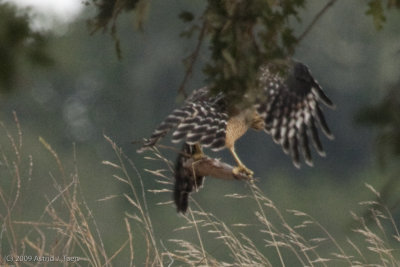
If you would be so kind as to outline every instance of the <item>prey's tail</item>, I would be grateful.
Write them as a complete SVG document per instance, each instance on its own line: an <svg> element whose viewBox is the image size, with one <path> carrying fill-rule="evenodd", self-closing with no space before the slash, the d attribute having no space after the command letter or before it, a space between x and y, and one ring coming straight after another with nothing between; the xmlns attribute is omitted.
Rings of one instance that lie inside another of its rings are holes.
<svg viewBox="0 0 400 267"><path fill-rule="evenodd" d="M173 195L176 206L178 212L185 213L188 207L189 195L194 189L196 190L202 186L204 178L204 176L198 176L193 172L191 167L184 166L186 162L190 159L193 154L198 153L197 149L195 145L191 145L184 143L182 149L182 153L178 154L175 166L175 180L174 191Z"/></svg>

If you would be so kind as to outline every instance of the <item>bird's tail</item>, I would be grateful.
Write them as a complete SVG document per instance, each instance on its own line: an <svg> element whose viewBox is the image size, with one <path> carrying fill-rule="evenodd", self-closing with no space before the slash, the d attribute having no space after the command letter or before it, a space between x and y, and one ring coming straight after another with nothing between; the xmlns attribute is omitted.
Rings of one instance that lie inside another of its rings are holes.
<svg viewBox="0 0 400 267"><path fill-rule="evenodd" d="M185 213L187 210L189 203L189 195L194 189L196 190L203 185L204 176L196 176L191 169L184 166L186 162L190 159L192 155L198 152L195 145L191 145L184 143L180 153L178 155L175 166L175 180L174 191L173 195L176 206L178 212Z"/></svg>

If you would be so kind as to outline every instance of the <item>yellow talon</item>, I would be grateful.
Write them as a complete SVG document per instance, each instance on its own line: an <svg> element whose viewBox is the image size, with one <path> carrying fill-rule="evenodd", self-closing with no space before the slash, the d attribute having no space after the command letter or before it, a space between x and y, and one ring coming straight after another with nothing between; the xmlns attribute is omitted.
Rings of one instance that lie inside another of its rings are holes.
<svg viewBox="0 0 400 267"><path fill-rule="evenodd" d="M205 158L205 156L202 152L200 153L196 153L192 155L192 159L195 161L201 160L204 156Z"/></svg>
<svg viewBox="0 0 400 267"><path fill-rule="evenodd" d="M254 172L246 167L245 165L240 165L236 167L232 170L232 171L234 175L244 174L250 177L253 177Z"/></svg>
<svg viewBox="0 0 400 267"><path fill-rule="evenodd" d="M233 172L234 175L244 174L250 177L253 177L254 172L246 167L241 161L237 155L235 151L233 146L229 148L234 158L238 165L238 166L234 168L232 172Z"/></svg>
<svg viewBox="0 0 400 267"><path fill-rule="evenodd" d="M194 153L192 155L193 160L196 161L201 160L204 156L205 158L205 155L202 150L200 145L199 144L195 144L194 151Z"/></svg>

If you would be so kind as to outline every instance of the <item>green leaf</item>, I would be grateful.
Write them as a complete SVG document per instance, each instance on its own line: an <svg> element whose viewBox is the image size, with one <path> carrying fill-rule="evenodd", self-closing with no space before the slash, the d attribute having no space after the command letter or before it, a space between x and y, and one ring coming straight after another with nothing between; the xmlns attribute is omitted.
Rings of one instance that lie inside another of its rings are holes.
<svg viewBox="0 0 400 267"><path fill-rule="evenodd" d="M386 19L383 8L382 1L383 0L371 0L368 4L368 9L366 12L366 14L372 16L375 27L378 30L382 29L384 22L385 24Z"/></svg>

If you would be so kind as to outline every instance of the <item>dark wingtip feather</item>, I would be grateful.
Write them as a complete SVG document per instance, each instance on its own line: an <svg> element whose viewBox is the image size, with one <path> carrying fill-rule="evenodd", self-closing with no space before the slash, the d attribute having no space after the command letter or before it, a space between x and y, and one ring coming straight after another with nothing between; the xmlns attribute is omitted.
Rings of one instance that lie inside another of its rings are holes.
<svg viewBox="0 0 400 267"><path fill-rule="evenodd" d="M301 144L302 148L303 156L307 165L309 165L311 168L313 165L312 158L311 154L307 132L304 123L301 128L300 134L301 138Z"/></svg>
<svg viewBox="0 0 400 267"><path fill-rule="evenodd" d="M298 146L298 140L296 136L295 136L290 139L290 147L292 159L292 161L295 167L299 169L300 167L300 160Z"/></svg>
<svg viewBox="0 0 400 267"><path fill-rule="evenodd" d="M314 119L310 119L310 124L309 129L311 132L311 138L313 142L314 147L319 155L322 157L325 157L326 155L319 137L318 131L315 124Z"/></svg>
<svg viewBox="0 0 400 267"><path fill-rule="evenodd" d="M330 140L334 140L335 138L335 137L332 133L328 133L330 134L325 136Z"/></svg>
<svg viewBox="0 0 400 267"><path fill-rule="evenodd" d="M319 106L317 105L315 110L316 116L318 122L321 127L322 130L326 137L332 140L334 138L332 133L331 132L323 114L323 113Z"/></svg>
<svg viewBox="0 0 400 267"><path fill-rule="evenodd" d="M289 142L287 136L286 136L282 139L281 143L284 153L287 154L289 153Z"/></svg>
<svg viewBox="0 0 400 267"><path fill-rule="evenodd" d="M292 161L294 166L298 169L301 169L300 161L296 161L294 160Z"/></svg>
<svg viewBox="0 0 400 267"><path fill-rule="evenodd" d="M335 109L336 107L335 105L318 84L317 82L316 84L317 86L312 88L314 93L315 93L316 97L326 106L332 109Z"/></svg>
<svg viewBox="0 0 400 267"><path fill-rule="evenodd" d="M333 110L336 110L337 107L336 104L332 103L332 105L328 106L326 106Z"/></svg>
<svg viewBox="0 0 400 267"><path fill-rule="evenodd" d="M308 166L313 167L314 165L312 160L308 160L306 159L305 161Z"/></svg>

